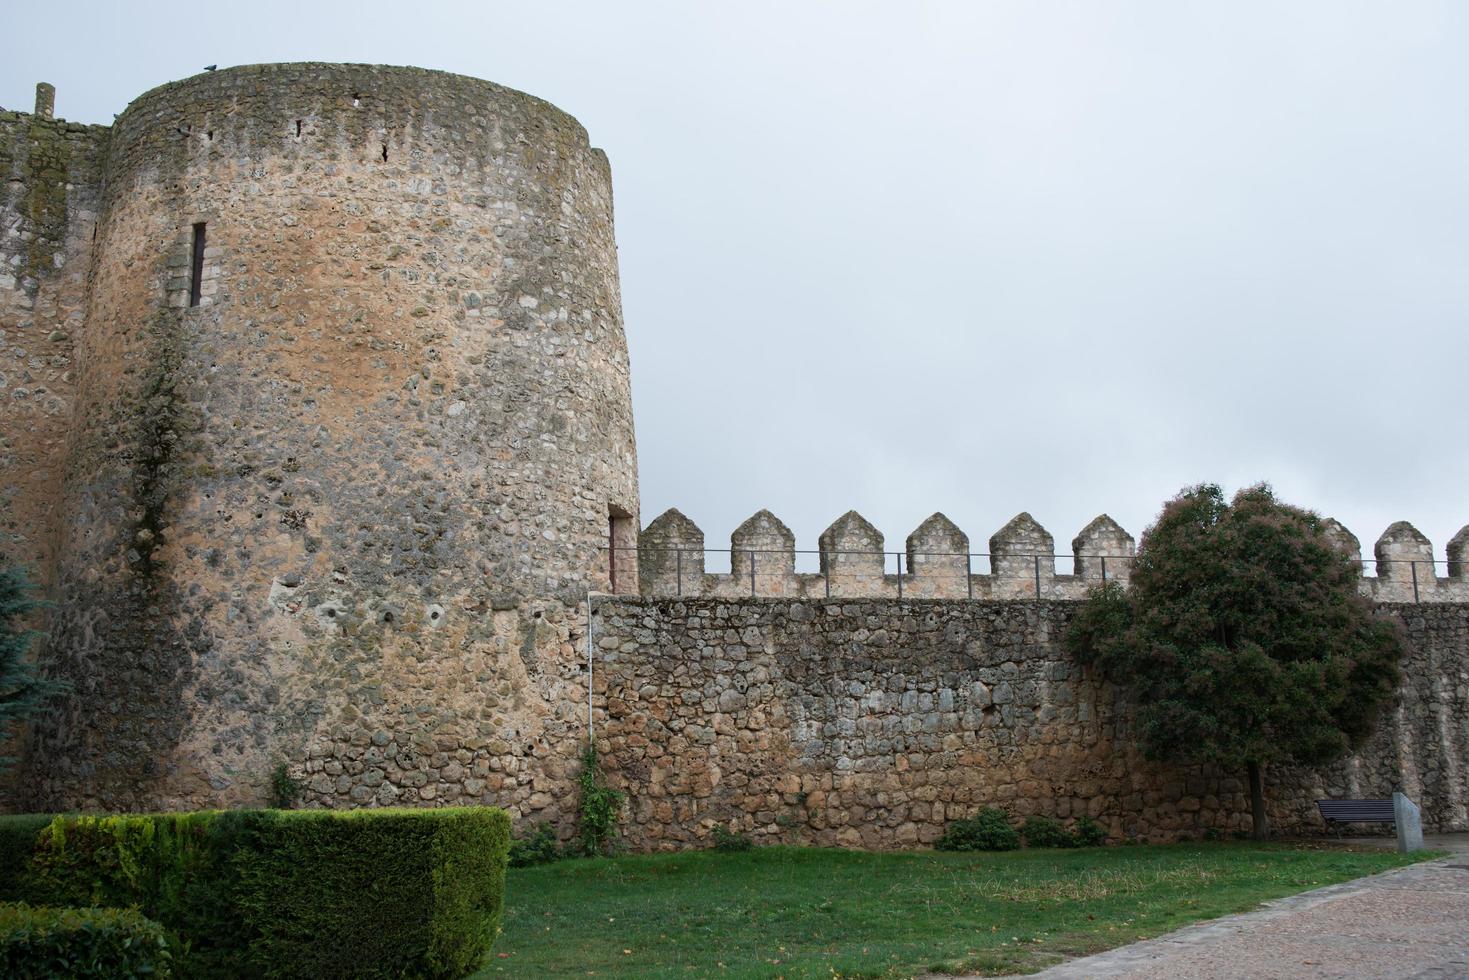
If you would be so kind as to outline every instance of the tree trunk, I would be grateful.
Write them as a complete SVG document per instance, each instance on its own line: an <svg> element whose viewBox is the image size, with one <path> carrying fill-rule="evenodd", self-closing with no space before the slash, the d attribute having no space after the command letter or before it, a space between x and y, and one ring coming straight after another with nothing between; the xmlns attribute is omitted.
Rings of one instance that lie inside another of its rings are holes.
<svg viewBox="0 0 1469 980"><path fill-rule="evenodd" d="M1269 832L1269 825L1265 807L1262 766L1254 761L1249 761L1247 765L1251 802L1252 824L1252 838L1261 841L1267 839Z"/></svg>

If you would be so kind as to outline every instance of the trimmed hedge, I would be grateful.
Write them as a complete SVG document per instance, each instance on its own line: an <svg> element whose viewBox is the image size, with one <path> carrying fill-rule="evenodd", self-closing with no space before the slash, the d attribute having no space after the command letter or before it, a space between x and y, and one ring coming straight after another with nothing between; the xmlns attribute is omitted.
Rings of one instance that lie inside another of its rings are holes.
<svg viewBox="0 0 1469 980"><path fill-rule="evenodd" d="M0 902L18 902L35 900L29 889L28 874L38 835L51 823L53 816L43 814L23 814L19 815L0 815Z"/></svg>
<svg viewBox="0 0 1469 980"><path fill-rule="evenodd" d="M327 811L269 811L268 833L259 835L242 858L243 914L258 933L251 946L265 975L328 977L462 977L477 970L488 953L500 926L510 822L505 812L484 807L453 810L387 810Z"/></svg>
<svg viewBox="0 0 1469 980"><path fill-rule="evenodd" d="M0 975L13 980L68 980L72 978L168 978L171 974L171 952L162 926L133 910L81 908L32 908L28 906L0 904Z"/></svg>
<svg viewBox="0 0 1469 980"><path fill-rule="evenodd" d="M137 906L177 938L180 971L190 976L347 977L461 977L473 972L484 960L499 929L510 821L501 809L475 808L211 812L138 816L58 817L39 834L26 890L53 904Z"/></svg>
<svg viewBox="0 0 1469 980"><path fill-rule="evenodd" d="M187 814L58 816L39 835L31 863L28 890L34 901L67 906L135 907L163 925L179 949L179 969L188 975L219 976L239 975L248 932L237 911L240 897L236 864L251 835L256 811L206 812Z"/></svg>

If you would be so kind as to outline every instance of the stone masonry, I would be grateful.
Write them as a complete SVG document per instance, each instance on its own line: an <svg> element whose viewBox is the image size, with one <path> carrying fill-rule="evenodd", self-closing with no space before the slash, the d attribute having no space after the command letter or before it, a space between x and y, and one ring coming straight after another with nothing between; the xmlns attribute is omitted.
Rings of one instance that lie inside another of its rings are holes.
<svg viewBox="0 0 1469 980"><path fill-rule="evenodd" d="M73 694L32 731L17 805L34 808L141 809L260 803L274 767L284 762L306 778L313 803L439 801L484 793L531 814L532 783L577 753L564 705L580 701L564 676L580 669L566 630L585 591L612 587L608 535L632 547L639 505L627 352L622 328L608 162L575 120L540 100L478 79L399 67L300 64L231 68L163 86L136 99L110 127L78 127L35 113L0 116L0 162L6 171L0 300L5 454L1 498L5 557L27 564L56 602L41 657ZM332 758L361 746L434 767L397 785L327 779Z"/></svg>
<svg viewBox="0 0 1469 980"><path fill-rule="evenodd" d="M1249 829L1249 810L1243 773L1149 763L1133 747L1126 704L1064 650L1060 639L1077 602L856 599L608 599L596 600L594 659L600 744L614 781L629 793L628 836L634 848L659 849L706 844L716 823L751 834L756 840L887 849L933 843L948 820L998 805L1017 818L1039 813L1066 822L1085 814L1101 822L1113 837L1154 840ZM1272 822L1285 831L1321 829L1312 801L1324 797L1387 796L1399 788L1421 804L1426 828L1442 831L1468 829L1463 765L1469 745L1469 605L1385 604L1380 612L1403 623L1412 650L1397 706L1361 751L1322 771L1281 770L1268 773Z"/></svg>
<svg viewBox="0 0 1469 980"><path fill-rule="evenodd" d="M718 822L767 840L889 848L933 842L947 820L990 804L1069 820L1090 813L1118 837L1162 838L1244 826L1239 774L1148 764L1131 747L1127 706L1067 657L1058 640L1079 598L1101 581L1127 582L1135 541L1104 515L1076 535L1071 568L1058 570L1053 536L1026 513L1005 524L978 555L965 532L935 513L891 553L877 527L850 511L818 538L819 573L796 573L794 533L767 510L734 531L728 573L707 571L703 531L673 510L640 529L637 464L607 159L572 117L522 92L448 73L368 65L287 64L224 68L146 92L106 128L57 120L51 86L39 86L33 113L0 111L0 559L28 567L52 603L36 655L69 692L20 737L24 759L0 794L0 809L144 810L261 805L279 766L300 781L306 807L492 803L571 835L588 703L612 780L629 791L628 840L641 849L701 844ZM1430 829L1465 829L1469 753L1469 527L1449 542L1446 567L1412 525L1397 523L1381 536L1361 588L1408 631L1413 650L1395 711L1358 755L1322 772L1273 773L1275 821L1286 829L1310 825L1314 795L1409 793ZM1330 525L1345 554L1360 554L1356 537Z"/></svg>
<svg viewBox="0 0 1469 980"><path fill-rule="evenodd" d="M48 580L53 573L67 441L76 395L77 355L85 317L86 288L91 266L93 232L101 205L101 175L110 133L106 127L77 125L50 118L49 103L38 100L38 114L0 111L0 474L0 539L6 556L26 564Z"/></svg>

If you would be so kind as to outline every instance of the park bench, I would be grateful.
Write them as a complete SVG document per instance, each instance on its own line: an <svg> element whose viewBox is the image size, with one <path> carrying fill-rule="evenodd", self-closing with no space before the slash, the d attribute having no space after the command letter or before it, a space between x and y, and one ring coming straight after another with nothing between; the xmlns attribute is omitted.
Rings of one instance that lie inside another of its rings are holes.
<svg viewBox="0 0 1469 980"><path fill-rule="evenodd" d="M1393 798L1380 799L1336 800L1316 800L1317 806L1328 827L1337 830L1339 835L1341 825L1349 823L1396 823Z"/></svg>

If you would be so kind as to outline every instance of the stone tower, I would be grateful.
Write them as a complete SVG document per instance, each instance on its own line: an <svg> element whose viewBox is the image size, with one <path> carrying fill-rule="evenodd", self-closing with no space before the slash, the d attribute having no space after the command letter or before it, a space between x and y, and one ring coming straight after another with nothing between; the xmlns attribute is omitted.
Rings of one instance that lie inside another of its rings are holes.
<svg viewBox="0 0 1469 980"><path fill-rule="evenodd" d="M98 135L94 183L68 178L55 263L38 262L13 290L45 298L50 277L87 270L70 326L43 322L34 304L5 327L28 339L66 331L65 439L45 425L50 483L6 469L7 506L50 516L28 551L56 602L44 657L73 686L64 708L40 723L28 749L29 806L127 809L260 803L279 764L307 783L307 802L326 804L473 801L553 816L562 772L540 760L574 757L574 708L586 699L573 633L586 591L637 588L629 562L609 561L607 545L635 543L638 491L627 350L621 316L608 161L574 119L539 99L473 78L408 68L291 63L226 69L165 85L142 96ZM13 113L8 167L34 183L45 178L27 157L31 129L64 124Z"/></svg>

